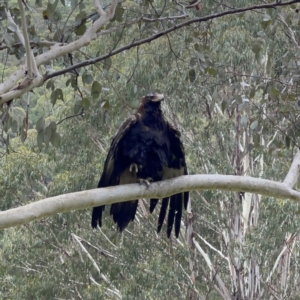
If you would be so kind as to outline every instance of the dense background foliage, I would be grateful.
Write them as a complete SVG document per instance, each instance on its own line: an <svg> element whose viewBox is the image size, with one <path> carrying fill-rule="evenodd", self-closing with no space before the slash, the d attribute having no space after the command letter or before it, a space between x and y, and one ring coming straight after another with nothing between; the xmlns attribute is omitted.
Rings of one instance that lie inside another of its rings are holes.
<svg viewBox="0 0 300 300"><path fill-rule="evenodd" d="M1 107L0 165L0 208L4 210L52 196L96 187L112 136L125 117L136 110L139 97L151 91L164 92L166 99L163 108L168 118L181 130L190 174L209 173L248 175L282 181L298 146L300 133L298 88L299 74L299 37L299 4L267 9L254 10L193 24L162 36L154 41L124 51L105 60L49 80L30 94L30 106L25 95ZM0 231L0 299L131 299L223 299L260 299L296 299L300 298L299 279L299 225L298 204L253 195L208 191L191 193L194 236L202 250L185 242L183 228L180 240L168 240L164 233L156 235L157 214L149 215L147 199L141 199L136 219L123 234L117 233L107 211L103 229L92 231L90 227L90 210L64 213L25 225ZM115 17L103 30L117 29L102 35L88 46L39 68L42 72L60 70L75 63L103 55L117 48L154 34L187 20L240 7L262 4L269 1L204 1L195 7L186 8L186 16L176 19L171 16L185 16L183 4L173 1L126 0L118 4ZM81 36L96 18L91 1L33 1L27 1L26 15L33 52L36 56L48 50L43 42L69 42ZM9 8L19 26L20 14L17 1L11 0L0 8L2 19L0 31L2 35L0 71L3 82L24 60L25 50L18 42L5 17L5 7ZM158 20L154 21L141 20L132 24L129 22L141 17ZM214 272L209 268L205 253L210 259ZM219 288L221 279L229 293ZM103 6L109 8L110 2L106 1Z"/></svg>

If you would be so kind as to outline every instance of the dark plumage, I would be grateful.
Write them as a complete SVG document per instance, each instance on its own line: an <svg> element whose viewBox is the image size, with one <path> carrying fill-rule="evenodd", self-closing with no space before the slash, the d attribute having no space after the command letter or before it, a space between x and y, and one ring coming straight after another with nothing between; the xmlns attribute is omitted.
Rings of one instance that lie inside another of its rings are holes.
<svg viewBox="0 0 300 300"><path fill-rule="evenodd" d="M165 120L159 103L165 98L160 94L150 94L141 98L138 109L136 114L132 115L123 122L112 142L105 163L103 172L98 185L98 188L123 184L136 183L141 180L148 181L158 181L168 179L187 174L187 169L186 165L183 145L180 139L180 132ZM170 237L174 221L175 221L175 234L177 238L179 234L182 211L182 205L186 210L190 193L185 192L163 199L159 216L157 232L160 232L169 205L169 211L167 221L167 236ZM137 208L138 200L133 200L128 202L116 203L111 205L110 213L119 230L122 231L127 226L129 222L134 220ZM105 207L103 206L93 208L91 227L96 228L97 224L102 225L102 213ZM159 199L150 199L150 212L152 213Z"/></svg>

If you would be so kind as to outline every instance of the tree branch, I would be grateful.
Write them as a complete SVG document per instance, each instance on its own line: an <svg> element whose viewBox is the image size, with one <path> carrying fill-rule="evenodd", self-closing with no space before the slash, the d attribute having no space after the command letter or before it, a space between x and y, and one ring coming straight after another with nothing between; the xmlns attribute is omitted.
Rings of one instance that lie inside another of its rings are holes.
<svg viewBox="0 0 300 300"><path fill-rule="evenodd" d="M290 234L290 238L284 246L282 250L278 256L271 271L268 276L266 280L266 283L269 283L271 279L271 278L276 270L277 267L282 257L290 247L290 244L295 240L293 239L297 236L298 232L292 234Z"/></svg>
<svg viewBox="0 0 300 300"><path fill-rule="evenodd" d="M142 39L137 41L114 50L102 56L79 63L62 70L49 74L45 80L64 74L78 68L99 62L124 51L139 46L143 44L148 43L159 38L160 37L179 29L198 22L202 22L232 14L240 13L251 10L256 9L268 8L272 8L279 5L287 5L298 2L297 0L293 0L293 1L278 3L277 2L263 5L259 5L237 9L226 11L219 13L213 14L203 17L197 18L187 21L178 24L163 31L157 33L147 38ZM1 84L0 86L0 92L1 90Z"/></svg>
<svg viewBox="0 0 300 300"><path fill-rule="evenodd" d="M187 175L168 180L152 183L149 188L139 184L130 184L90 190L66 194L44 199L24 206L0 212L0 228L6 228L23 224L46 217L53 215L59 212L61 213L114 203L127 201L132 199L145 198L163 198L168 196L186 191L203 190L217 190L255 193L270 197L287 199L300 201L300 193L290 188L284 183L257 178L231 175Z"/></svg>
<svg viewBox="0 0 300 300"><path fill-rule="evenodd" d="M110 282L104 274L102 273L101 272L99 267L93 258L83 245L81 242L79 237L73 233L71 233L71 235L75 241L79 244L80 248L81 249L83 253L85 253L88 258L92 263L92 264L101 278L102 278L105 283L109 284Z"/></svg>
<svg viewBox="0 0 300 300"><path fill-rule="evenodd" d="M212 274L212 277L215 278L215 279L218 284L219 289L216 290L221 292L220 295L224 300L230 300L231 298L230 294L224 283L221 279L219 275L217 273L208 255L204 251L195 239L196 238L193 238L193 242L196 248L204 259L206 263Z"/></svg>
<svg viewBox="0 0 300 300"><path fill-rule="evenodd" d="M285 6L300 2L298 0L293 0L291 1L282 2L277 1L272 3L267 4L257 5L234 9L221 12L202 17L192 19L178 24L163 31L157 33L149 37L116 49L96 59L85 61L60 71L44 76L44 81L50 78L63 74L80 67L89 65L115 55L125 50L150 42L179 29L190 25L194 23L199 23L225 16L235 14L242 13L247 11L268 8L274 8L280 6ZM113 18L116 6L118 1L117 0L113 0L112 4L109 10L96 21L92 25L81 38L69 44L58 44L47 52L36 57L37 66L69 53L89 44L93 40L97 37L97 30L110 20ZM10 94L9 90L13 88L16 84L16 82L24 76L25 71L24 67L12 73L4 83L0 84L0 105L12 99L19 96L25 92L23 89L13 94ZM32 89L38 86L32 82L26 90L27 91Z"/></svg>
<svg viewBox="0 0 300 300"><path fill-rule="evenodd" d="M295 156L288 172L283 182L285 184L290 188L293 188L297 182L300 174L300 151L299 149Z"/></svg>
<svg viewBox="0 0 300 300"><path fill-rule="evenodd" d="M118 0L113 0L110 10L102 16L89 27L81 38L69 44L64 44L58 43L54 46L47 52L36 57L36 62L37 66L53 60L54 59L62 56L89 44L93 40L97 38L97 32L101 27L112 19L114 15ZM36 83L32 82L25 89L21 89L13 94L9 92L24 75L26 70L24 66L10 75L6 81L0 84L0 95L3 94L0 98L2 104L14 98L14 97L18 97L28 91L40 85L40 82Z"/></svg>
<svg viewBox="0 0 300 300"><path fill-rule="evenodd" d="M102 7L99 1L100 0L94 0L94 6L99 16L104 16L105 14L105 12Z"/></svg>
<svg viewBox="0 0 300 300"><path fill-rule="evenodd" d="M297 48L298 49L299 49L299 45L297 41L293 30L292 30L290 26L288 26L288 25L284 18L281 14L278 14L278 16L281 21L287 28L290 34L290 37L292 41Z"/></svg>
<svg viewBox="0 0 300 300"><path fill-rule="evenodd" d="M24 8L22 2L22 0L18 0L19 10L20 8L21 21L23 32L23 37L21 34L23 41L21 39L19 40L23 43L25 50L26 48L26 54L27 64L28 74L29 78L32 78L36 76L40 76L36 63L35 59L30 46L30 43L28 35L27 28L25 13Z"/></svg>
<svg viewBox="0 0 300 300"><path fill-rule="evenodd" d="M56 42L52 42L44 40L42 41L37 42L31 41L30 42L30 46L31 48L37 46L47 47L51 47L57 44ZM0 46L0 51L10 48L8 46L3 44L3 45ZM20 43L16 43L11 46L12 48L22 46L20 45L24 45L23 44L19 42Z"/></svg>

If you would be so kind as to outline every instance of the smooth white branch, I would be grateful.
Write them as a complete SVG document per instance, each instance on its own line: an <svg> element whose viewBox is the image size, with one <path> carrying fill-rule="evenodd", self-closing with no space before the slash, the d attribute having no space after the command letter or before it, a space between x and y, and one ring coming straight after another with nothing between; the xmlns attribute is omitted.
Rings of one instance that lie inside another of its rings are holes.
<svg viewBox="0 0 300 300"><path fill-rule="evenodd" d="M186 191L205 190L217 190L241 192L248 192L276 198L283 198L293 200L300 201L300 192L295 191L284 183L264 179L249 177L229 175L187 175L168 180L152 183L148 189L145 185L136 184L122 185L98 189L94 189L61 195L41 200L16 208L0 212L0 228L6 228L23 224L59 213L68 212L74 210L79 210L92 207L126 201L133 199L144 198L163 198L178 193Z"/></svg>
<svg viewBox="0 0 300 300"><path fill-rule="evenodd" d="M28 73L29 78L32 78L36 76L40 76L36 63L35 59L30 46L30 42L27 30L27 25L26 21L25 12L23 5L22 0L18 0L19 10L20 8L21 21L23 32L23 41L19 40L23 43L23 45L26 50L27 67Z"/></svg>
<svg viewBox="0 0 300 300"><path fill-rule="evenodd" d="M25 17L23 7L21 2L20 10L22 26L23 26L23 35L21 32L18 26L14 21L9 10L5 10L6 12L7 18L10 24L14 29L15 33L26 50L26 51L27 57L26 55L27 63L27 69L29 73L30 78L32 78L32 71L36 74L34 75L39 75L39 74L35 61L33 54L31 50L28 36Z"/></svg>
<svg viewBox="0 0 300 300"><path fill-rule="evenodd" d="M211 277L215 279L215 280L218 285L218 289L214 284L214 288L219 292L221 297L225 300L230 300L231 298L230 294L227 288L219 275L216 270L214 266L207 253L204 252L204 251L197 241L193 237L193 242L196 248L201 255L204 259L211 273Z"/></svg>
<svg viewBox="0 0 300 300"><path fill-rule="evenodd" d="M94 0L93 3L94 1L94 6L99 16L101 16L105 15L105 12L102 7L99 1L100 0Z"/></svg>
<svg viewBox="0 0 300 300"><path fill-rule="evenodd" d="M292 188L294 187L298 180L300 172L300 152L298 149L298 151L294 157L293 161L287 174L283 182L285 184L289 187Z"/></svg>
<svg viewBox="0 0 300 300"><path fill-rule="evenodd" d="M48 51L40 55L35 58L36 64L38 66L45 63L53 60L58 57L60 57L88 45L91 41L97 38L97 32L100 28L111 20L114 16L116 5L117 7L118 0L113 0L110 9L106 12L86 30L82 37L75 41L67 44L58 43L54 46ZM4 82L0 84L0 99L2 104L12 99L19 96L29 90L42 84L42 80L37 82L33 82L24 89L20 90L16 92L12 95L9 91L17 86L17 81L24 77L25 71L25 66L23 66L10 75Z"/></svg>

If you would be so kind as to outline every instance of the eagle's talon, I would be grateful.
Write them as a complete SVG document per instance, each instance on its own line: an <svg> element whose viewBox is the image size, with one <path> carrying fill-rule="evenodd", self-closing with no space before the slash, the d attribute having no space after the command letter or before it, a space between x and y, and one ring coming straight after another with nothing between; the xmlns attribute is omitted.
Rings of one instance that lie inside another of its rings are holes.
<svg viewBox="0 0 300 300"><path fill-rule="evenodd" d="M147 186L148 189L150 186L150 182L153 182L153 179L151 177L147 177L146 179L139 178L138 180L140 184L144 184L143 183Z"/></svg>
<svg viewBox="0 0 300 300"><path fill-rule="evenodd" d="M130 172L135 171L133 172L138 173L138 167L136 163L131 163L130 168L129 166L129 170Z"/></svg>

